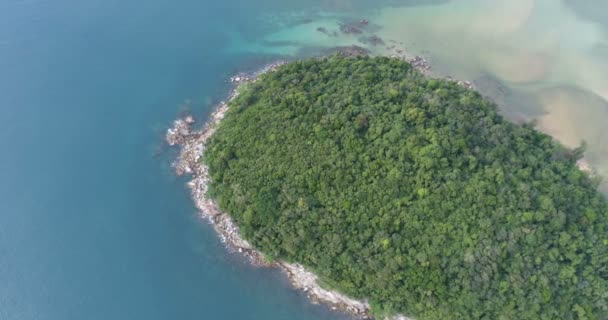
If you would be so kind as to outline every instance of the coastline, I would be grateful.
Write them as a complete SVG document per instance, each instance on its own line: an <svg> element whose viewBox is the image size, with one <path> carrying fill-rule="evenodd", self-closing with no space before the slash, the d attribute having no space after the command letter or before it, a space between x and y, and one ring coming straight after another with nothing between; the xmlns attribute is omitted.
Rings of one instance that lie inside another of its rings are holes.
<svg viewBox="0 0 608 320"><path fill-rule="evenodd" d="M279 260L271 262L267 261L263 253L257 250L246 240L240 236L239 228L228 214L221 211L215 201L206 197L210 178L207 165L201 164L200 160L205 150L205 144L215 132L218 125L224 117L229 108L229 104L238 94L239 87L244 84L254 82L262 74L273 71L286 62L280 61L271 64L252 74L240 73L229 79L235 85L230 92L227 101L222 101L218 104L205 125L199 130L193 130L192 126L197 122L191 115L175 120L172 128L167 130L166 140L169 145L180 147L180 154L173 164L177 176L190 175L192 179L187 184L191 191L191 195L202 218L208 220L223 242L228 248L237 252L248 258L253 265L257 266L277 268L286 274L290 281L293 288L303 291L313 304L325 304L333 311L341 311L361 319L374 319L370 312L371 307L368 301L354 299L335 291L324 289L317 283L318 277L302 265ZM385 318L387 320L413 320L402 315L397 315ZM351 55L350 51L339 51L343 54Z"/></svg>

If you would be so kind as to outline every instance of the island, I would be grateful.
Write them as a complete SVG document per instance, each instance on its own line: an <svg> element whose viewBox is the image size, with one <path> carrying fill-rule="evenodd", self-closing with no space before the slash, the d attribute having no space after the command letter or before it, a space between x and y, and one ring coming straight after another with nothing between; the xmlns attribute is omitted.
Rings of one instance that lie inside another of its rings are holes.
<svg viewBox="0 0 608 320"><path fill-rule="evenodd" d="M467 86L454 80L429 78L406 61L397 58L337 55L307 59L273 66L239 84L227 102L221 104L211 120L200 132L189 128L194 119L178 120L167 136L170 143L183 146L177 166L179 173L193 173L194 179L189 183L197 204L231 245L261 264L277 265L288 273L296 286L311 292L313 297L365 317L405 319L608 319L608 202L597 189L598 179L576 166L585 148L569 149L534 128L534 124L515 124L501 117L495 104Z"/></svg>

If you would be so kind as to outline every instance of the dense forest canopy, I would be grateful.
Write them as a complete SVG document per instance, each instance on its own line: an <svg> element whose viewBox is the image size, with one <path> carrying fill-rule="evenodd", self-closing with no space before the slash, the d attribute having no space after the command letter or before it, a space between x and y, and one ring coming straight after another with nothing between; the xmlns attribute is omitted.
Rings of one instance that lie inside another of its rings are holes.
<svg viewBox="0 0 608 320"><path fill-rule="evenodd" d="M528 125L516 125L501 118L495 105L475 92L450 81L426 78L404 61L382 57L332 57L292 62L248 85L231 104L231 108L210 141L203 161L209 165L212 181L209 193L241 228L243 236L270 257L301 263L318 273L326 285L358 298L369 298L375 313L403 313L416 319L608 319L608 206L593 180L575 166L581 150L568 150Z"/></svg>

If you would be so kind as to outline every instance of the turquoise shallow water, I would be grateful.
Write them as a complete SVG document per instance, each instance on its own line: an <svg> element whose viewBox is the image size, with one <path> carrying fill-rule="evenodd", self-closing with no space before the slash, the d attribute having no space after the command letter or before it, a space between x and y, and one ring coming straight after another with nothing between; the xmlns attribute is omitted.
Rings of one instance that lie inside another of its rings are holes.
<svg viewBox="0 0 608 320"><path fill-rule="evenodd" d="M333 46L358 43L357 37L328 38L314 30L318 25L336 29L339 20L369 17L382 38L404 42L410 51L425 53L441 71L472 80L480 76L503 104L505 112L540 118L545 129L571 144L582 138L589 140L591 163L603 173L608 166L605 140L608 80L602 70L608 70L606 10L593 10L606 4L596 0L578 6L574 1L518 0L504 10L488 7L487 0L432 1L372 0L259 1L237 0L217 1L169 0L131 1L105 0L6 0L0 2L0 226L0 320L161 319L336 319L349 318L309 304L301 294L292 290L278 272L250 267L234 254L227 253L209 226L199 219L185 187L185 180L175 178L169 165L176 151L163 148L163 134L174 118L188 110L203 119L228 90L227 79L238 70L255 69L275 59L317 53ZM537 12L549 12L565 22L544 48L529 38L553 29L554 20ZM496 11L510 13L494 25L499 35L486 33L485 17ZM471 41L460 45L450 28ZM433 18L444 22L445 30L425 21ZM527 68L554 63L561 68ZM513 43L521 45L522 50L513 52ZM510 73L513 69L539 71Z"/></svg>

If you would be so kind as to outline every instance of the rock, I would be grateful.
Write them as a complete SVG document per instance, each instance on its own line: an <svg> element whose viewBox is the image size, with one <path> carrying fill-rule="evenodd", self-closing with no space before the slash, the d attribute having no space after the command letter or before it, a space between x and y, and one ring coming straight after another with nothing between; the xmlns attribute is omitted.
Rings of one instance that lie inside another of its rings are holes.
<svg viewBox="0 0 608 320"><path fill-rule="evenodd" d="M580 170L589 173L593 173L593 170L589 162L584 159L580 159L576 163Z"/></svg>
<svg viewBox="0 0 608 320"><path fill-rule="evenodd" d="M457 81L457 85L458 84L468 89L473 89L476 87L469 81Z"/></svg>
<svg viewBox="0 0 608 320"><path fill-rule="evenodd" d="M189 115L185 117L184 120L187 124L191 125L195 123L195 120L193 116Z"/></svg>
<svg viewBox="0 0 608 320"><path fill-rule="evenodd" d="M339 54L345 56L349 57L364 56L369 54L371 52L367 49L359 46L353 45L352 46L342 47L338 47L337 50Z"/></svg>
<svg viewBox="0 0 608 320"><path fill-rule="evenodd" d="M383 45L385 45L385 43L383 39L376 35L370 35L372 36L360 38L359 41L366 44L370 44L374 46Z"/></svg>
<svg viewBox="0 0 608 320"><path fill-rule="evenodd" d="M250 79L246 74L240 73L230 78L230 82L235 83L239 83L249 81Z"/></svg>
<svg viewBox="0 0 608 320"><path fill-rule="evenodd" d="M341 25L340 26L340 31L345 34L361 34L363 31L361 29L354 25L350 24L343 24Z"/></svg>
<svg viewBox="0 0 608 320"><path fill-rule="evenodd" d="M431 69L430 65L425 58L424 58L420 56L414 56L414 57L410 59L406 59L412 66L413 67L424 73L427 73L431 71Z"/></svg>
<svg viewBox="0 0 608 320"><path fill-rule="evenodd" d="M174 122L174 127L167 130L166 139L169 145L173 146L174 145L183 143L184 139L190 134L190 124L185 120L179 119Z"/></svg>

